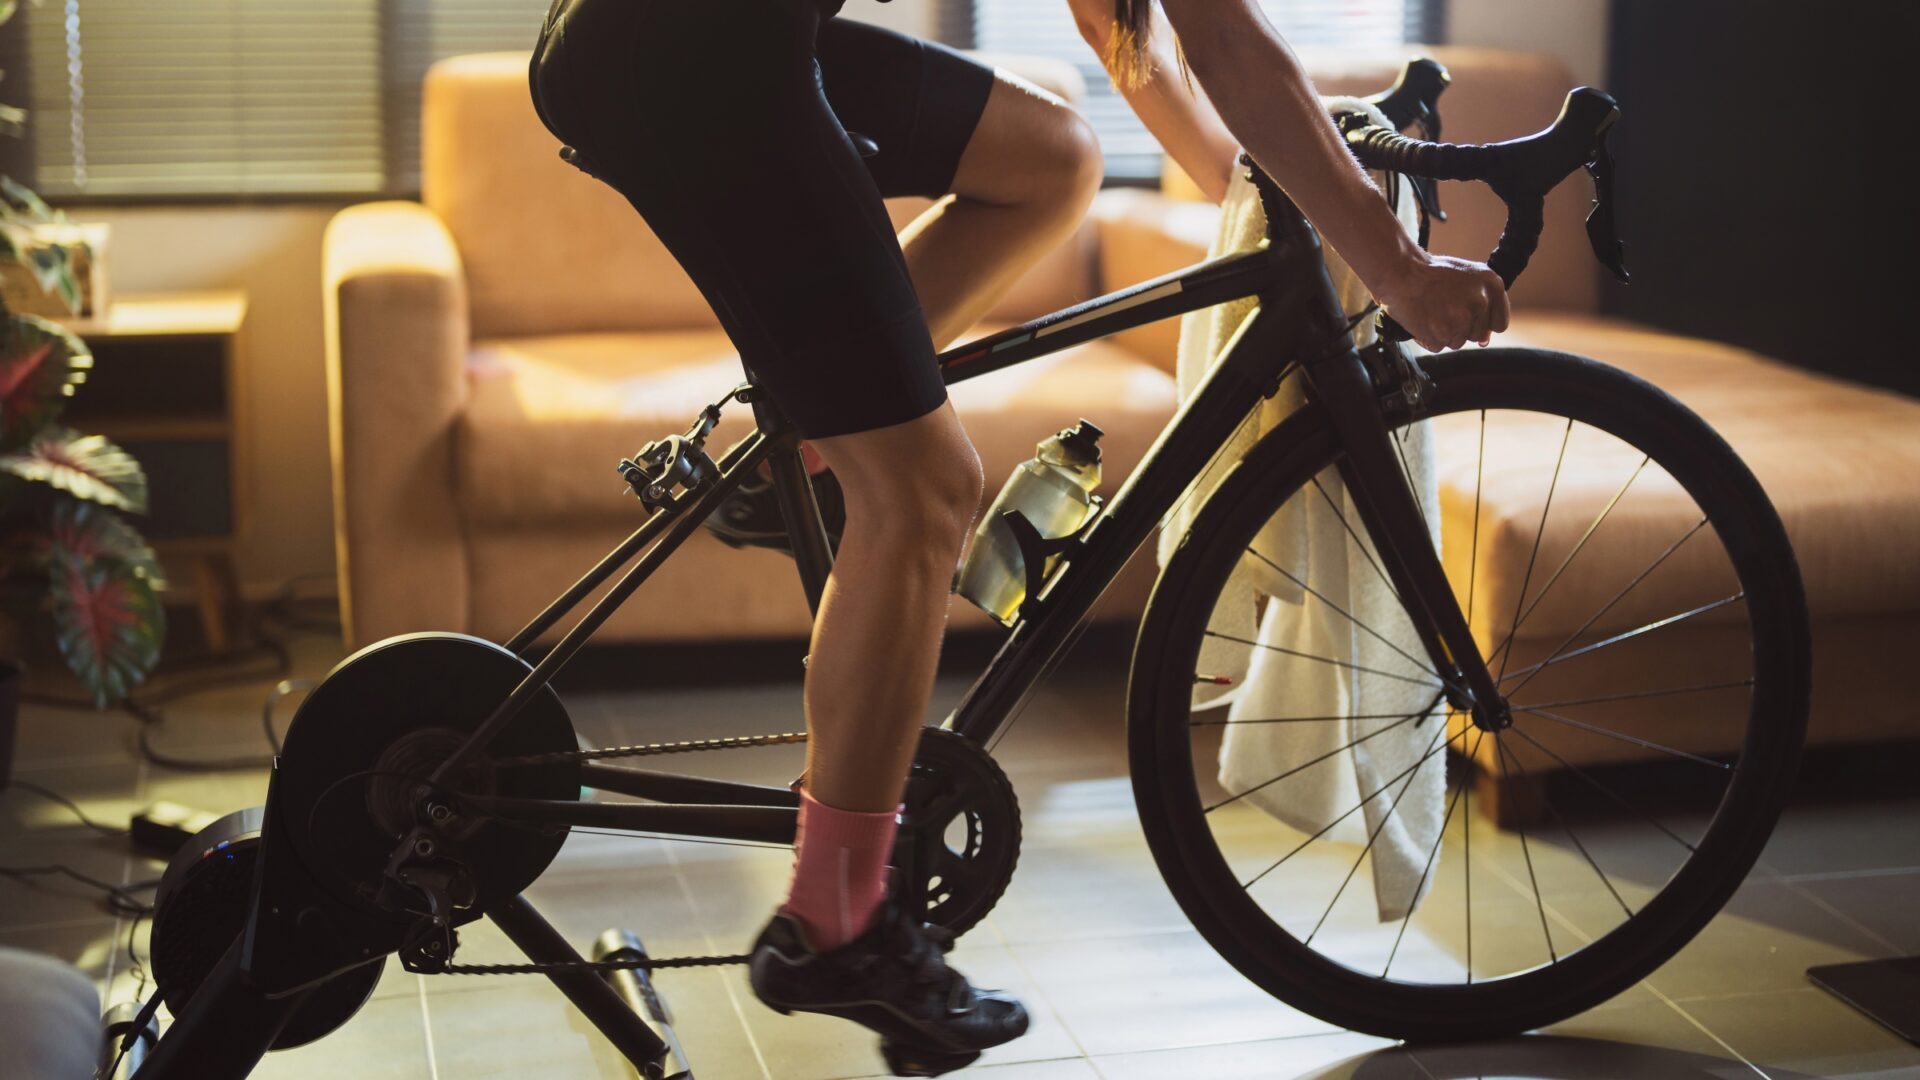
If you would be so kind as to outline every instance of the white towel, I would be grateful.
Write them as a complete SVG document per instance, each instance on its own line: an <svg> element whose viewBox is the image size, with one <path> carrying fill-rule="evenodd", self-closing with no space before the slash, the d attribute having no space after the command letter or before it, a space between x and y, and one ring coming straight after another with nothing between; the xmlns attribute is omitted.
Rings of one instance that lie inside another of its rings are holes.
<svg viewBox="0 0 1920 1080"><path fill-rule="evenodd" d="M1263 528L1252 548L1320 595L1314 596L1253 555L1243 557L1214 613L1199 670L1232 678L1231 686L1196 686L1194 708L1228 705L1228 721L1304 717L1343 717L1329 723L1231 724L1226 728L1219 761L1221 785L1306 835L1328 830L1320 841L1371 847L1376 904L1381 921L1403 918L1431 888L1444 802L1444 752L1402 776L1444 738L1445 708L1428 711L1436 691L1419 639L1386 585L1328 504L1359 529L1353 502L1331 469L1319 479L1328 500L1309 487ZM1293 378L1254 411L1159 535L1158 556L1164 566L1221 473L1304 402L1299 379ZM1256 303L1249 298L1191 314L1183 320L1176 377L1183 398L1194 390ZM1253 249L1265 239L1265 215L1255 186L1237 170L1225 200L1213 256ZM1438 488L1427 424L1409 429L1403 444L1409 470L1436 544L1439 538ZM1325 260L1345 311L1356 315L1371 296L1344 260L1329 246ZM1395 209L1406 229L1417 229L1414 199L1402 181ZM1366 110L1383 126L1386 118L1357 98L1328 98L1330 110ZM1360 346L1372 342L1370 319L1358 331ZM1298 767L1301 771L1267 787L1259 785ZM1260 641L1262 648L1236 644L1234 639ZM1343 752L1335 752L1374 732L1381 732Z"/></svg>

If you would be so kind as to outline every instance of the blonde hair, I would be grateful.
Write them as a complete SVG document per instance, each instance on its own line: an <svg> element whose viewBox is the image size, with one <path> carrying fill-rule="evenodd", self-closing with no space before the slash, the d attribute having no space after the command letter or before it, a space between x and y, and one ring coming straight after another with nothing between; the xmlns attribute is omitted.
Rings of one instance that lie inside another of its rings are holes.
<svg viewBox="0 0 1920 1080"><path fill-rule="evenodd" d="M1150 81L1155 71L1149 50L1154 24L1154 0L1115 0L1115 15L1102 60L1104 66L1116 87L1122 90L1138 89ZM1175 53L1182 80L1191 86L1192 74L1184 52L1176 38Z"/></svg>

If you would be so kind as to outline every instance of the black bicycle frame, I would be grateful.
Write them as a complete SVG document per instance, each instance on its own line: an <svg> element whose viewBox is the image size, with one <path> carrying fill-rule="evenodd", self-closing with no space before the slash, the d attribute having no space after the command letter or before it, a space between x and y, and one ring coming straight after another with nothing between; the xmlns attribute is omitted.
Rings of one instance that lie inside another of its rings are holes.
<svg viewBox="0 0 1920 1080"><path fill-rule="evenodd" d="M953 730L984 745L1011 720L1071 643L1095 603L1249 414L1297 366L1306 380L1310 408L1320 409L1347 452L1340 465L1363 522L1374 537L1424 537L1427 531L1387 433L1378 393L1357 350L1323 262L1318 236L1278 186L1256 173L1269 218L1268 242L1257 250L1223 257L1094 300L950 350L938 359L949 385L1145 324L1251 295L1261 303L1122 486L1083 532L946 722ZM521 654L644 549L645 553L536 664L528 676L435 775L446 776L484 748L608 618L763 461L769 463L808 602L816 611L833 559L792 426L769 399L750 394L760 428L725 453L715 479L676 506L658 509L633 535L507 643ZM585 826L760 841L790 841L797 796L790 790L599 764L583 778L588 785L652 800L652 804L599 804L487 799L482 814L527 824ZM1419 628L1427 653L1457 707L1499 700L1430 544L1381 544L1384 566L1397 592L1428 615Z"/></svg>

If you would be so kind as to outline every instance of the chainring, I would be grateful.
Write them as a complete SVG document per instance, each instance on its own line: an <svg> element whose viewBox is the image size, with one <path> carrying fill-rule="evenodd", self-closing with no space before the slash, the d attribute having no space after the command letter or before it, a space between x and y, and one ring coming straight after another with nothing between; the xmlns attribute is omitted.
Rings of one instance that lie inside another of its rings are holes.
<svg viewBox="0 0 1920 1080"><path fill-rule="evenodd" d="M979 743L947 729L925 728L921 738L904 797L905 809L893 857L899 875L896 895L910 905L918 904L924 920L959 935L974 927L991 911L1010 883L1018 861L1021 839L1020 811L1015 790L996 761Z"/></svg>

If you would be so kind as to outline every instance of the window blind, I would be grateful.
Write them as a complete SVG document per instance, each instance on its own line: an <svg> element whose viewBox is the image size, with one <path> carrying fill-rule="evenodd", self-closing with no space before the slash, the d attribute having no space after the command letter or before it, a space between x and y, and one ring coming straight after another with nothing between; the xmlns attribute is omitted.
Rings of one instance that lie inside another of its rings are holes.
<svg viewBox="0 0 1920 1080"><path fill-rule="evenodd" d="M22 5L27 31L29 128L38 189L48 196L134 197L406 193L419 188L419 90L432 62L460 53L533 48L547 0L46 0L38 6Z"/></svg>
<svg viewBox="0 0 1920 1080"><path fill-rule="evenodd" d="M28 37L27 105L38 188L46 195L126 196L354 192L378 190L383 181L379 0L46 0L38 5L20 5Z"/></svg>
<svg viewBox="0 0 1920 1080"><path fill-rule="evenodd" d="M482 52L517 51L531 54L551 0L386 0L388 23L385 36L387 93L386 98L387 145L390 188L402 192L418 191L420 183L420 107L423 78L433 62L451 56Z"/></svg>
<svg viewBox="0 0 1920 1080"><path fill-rule="evenodd" d="M1109 176L1131 178L1158 177L1160 170L1160 149L1113 87L1090 47L1082 39L1065 0L972 0L971 35L966 44L985 50L1054 56L1073 62L1087 78L1089 99L1082 108L1101 138ZM1437 39L1441 0L1260 0L1268 17L1294 46L1352 48L1382 47Z"/></svg>

